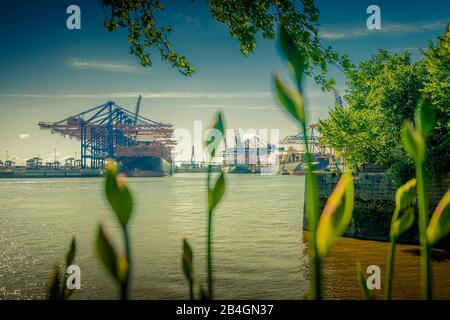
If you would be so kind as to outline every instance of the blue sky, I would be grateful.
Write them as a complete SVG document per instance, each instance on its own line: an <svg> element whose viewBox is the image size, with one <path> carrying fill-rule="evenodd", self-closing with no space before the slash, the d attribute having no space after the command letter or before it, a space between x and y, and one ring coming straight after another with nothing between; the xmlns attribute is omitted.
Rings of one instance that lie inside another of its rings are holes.
<svg viewBox="0 0 450 320"><path fill-rule="evenodd" d="M197 72L191 77L184 77L165 63L160 62L158 54L153 54L153 67L147 70L139 66L136 59L128 53L128 44L125 32L107 33L103 28L103 13L98 1L83 0L61 1L29 1L3 3L0 15L0 33L3 45L0 54L0 158L4 160L6 150L18 163L37 154L44 158L51 158L55 147L60 158L72 156L79 150L78 142L38 130L37 122L59 120L112 99L122 106L133 109L139 92L144 96L141 111L143 115L155 120L173 123L176 128L192 129L195 120L203 120L207 125L216 109L223 109L229 127L246 129L251 128L280 129L282 137L296 132L295 126L279 108L272 94L272 75L277 70L286 70L273 42L259 39L255 53L246 58L240 54L238 42L229 36L226 28L210 17L208 8L204 1L165 1L166 7L159 20L174 27L170 39L178 52L188 57ZM443 31L446 23L450 22L450 2L442 0L418 1L338 1L320 0L315 2L320 11L320 35L325 45L330 45L339 53L348 53L353 63L369 58L381 47L394 52L410 51L415 59L420 56L419 50ZM326 117L329 106L334 102L331 94L323 92L307 79L307 96L311 122ZM366 28L366 9L371 3L381 7L382 30L372 32ZM69 31L66 27L66 9L71 3L81 7L81 30ZM331 69L330 73L337 81L337 88L343 93L345 89L345 79L339 71Z"/></svg>

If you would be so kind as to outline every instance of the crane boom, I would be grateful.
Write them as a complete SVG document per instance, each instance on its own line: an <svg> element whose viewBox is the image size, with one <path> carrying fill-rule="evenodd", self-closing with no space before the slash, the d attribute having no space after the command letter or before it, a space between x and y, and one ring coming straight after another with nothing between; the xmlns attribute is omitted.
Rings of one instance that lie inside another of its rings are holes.
<svg viewBox="0 0 450 320"><path fill-rule="evenodd" d="M138 120L140 108L141 100L141 95L139 95L135 110L135 114L134 123L136 125Z"/></svg>

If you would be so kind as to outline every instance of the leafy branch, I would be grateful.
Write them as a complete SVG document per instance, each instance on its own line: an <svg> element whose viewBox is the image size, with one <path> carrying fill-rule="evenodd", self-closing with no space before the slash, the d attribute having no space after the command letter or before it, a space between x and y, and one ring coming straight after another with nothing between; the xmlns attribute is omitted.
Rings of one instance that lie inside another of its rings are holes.
<svg viewBox="0 0 450 320"><path fill-rule="evenodd" d="M293 40L297 45L303 56L309 58L305 61L304 70L305 74L312 77L317 84L324 90L330 90L335 83L333 79L327 77L328 66L333 65L346 74L354 67L350 62L348 55L338 55L330 46L324 47L319 38L319 12L312 0L292 1L266 0L261 1L243 0L207 0L206 2L210 9L211 16L221 23L226 25L231 36L239 41L241 53L247 56L255 51L257 45L256 41L257 35L261 34L264 39L273 40L276 34L276 27L282 25L291 35ZM163 61L167 61L184 76L191 76L195 72L186 57L175 52L169 39L169 35L172 31L172 27L158 24L157 14L166 8L161 0L102 0L105 16L104 26L110 33L122 27L128 31L128 39L130 46L130 53L136 56L143 67L150 67L152 63L150 52L151 47L158 50Z"/></svg>

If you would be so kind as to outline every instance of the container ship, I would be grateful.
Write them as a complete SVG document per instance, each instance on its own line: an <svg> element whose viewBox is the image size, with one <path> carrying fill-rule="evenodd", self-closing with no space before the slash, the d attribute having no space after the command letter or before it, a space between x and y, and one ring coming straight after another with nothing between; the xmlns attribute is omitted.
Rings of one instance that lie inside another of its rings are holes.
<svg viewBox="0 0 450 320"><path fill-rule="evenodd" d="M64 137L75 138L79 140L81 145L80 169L84 170L88 168L93 169L103 169L106 161L115 160L118 164L121 171L130 176L153 177L158 177L172 174L174 167L171 152L174 145L173 136L173 125L154 121L140 115L141 96L139 96L134 113L119 106L114 102L110 101L101 105L53 123L39 122L39 128L63 135Z"/></svg>
<svg viewBox="0 0 450 320"><path fill-rule="evenodd" d="M174 168L170 152L170 148L159 142L154 142L146 144L142 144L130 147L116 147L116 160L122 172L131 177L159 177L173 174Z"/></svg>
<svg viewBox="0 0 450 320"><path fill-rule="evenodd" d="M306 131L295 135L287 136L282 140L281 147L282 153L280 159L280 173L284 175L301 175L305 173L306 165L306 155L305 151L309 148L312 159L312 169L317 172L332 171L337 170L336 165L337 164L334 150L325 146L320 143L320 138L316 133L316 124L310 124L306 130Z"/></svg>
<svg viewBox="0 0 450 320"><path fill-rule="evenodd" d="M305 173L305 153L295 150L288 150L283 156L281 160L280 167L281 174L286 175L301 175ZM331 162L332 162L331 155L327 154L315 153L311 153L312 161L313 171L318 172L323 172L329 169Z"/></svg>

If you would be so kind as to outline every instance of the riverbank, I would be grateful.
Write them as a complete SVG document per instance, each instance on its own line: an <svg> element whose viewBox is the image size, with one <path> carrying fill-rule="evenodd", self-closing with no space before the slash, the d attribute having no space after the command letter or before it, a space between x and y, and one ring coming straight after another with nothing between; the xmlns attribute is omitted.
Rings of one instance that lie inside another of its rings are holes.
<svg viewBox="0 0 450 320"><path fill-rule="evenodd" d="M44 178L93 178L102 176L104 174L104 170L97 169L65 168L56 169L50 168L29 169L25 168L17 168L13 170L5 169L0 169L0 179L26 179L37 178L35 179Z"/></svg>
<svg viewBox="0 0 450 320"><path fill-rule="evenodd" d="M389 243L340 237L330 255L325 259L324 276L325 299L363 299L363 295L356 277L356 263L360 262L364 270L370 265L378 265L381 270L381 290L373 290L377 299L383 299L384 291L384 284L387 256L389 248ZM419 247L414 245L398 244L394 270L393 299L421 299ZM450 251L434 250L433 254L434 260L432 264L433 278L433 299L450 299ZM304 237L306 242L309 233L305 232Z"/></svg>
<svg viewBox="0 0 450 320"><path fill-rule="evenodd" d="M395 195L396 191L399 186L393 182L392 176L386 172L362 172L354 175L354 208L351 221L344 235L350 237L359 239L383 241L389 241L389 232L392 215L395 209ZM450 185L450 173L444 173L439 176L429 180L427 183L427 188L429 199L429 212L432 213ZM334 188L339 179L339 175L335 173L316 173L319 195L319 208L321 212ZM416 217L413 227L400 237L399 242L409 244L419 244L417 221ZM450 248L450 235L439 243L438 246ZM304 215L304 230L308 231L307 215Z"/></svg>

